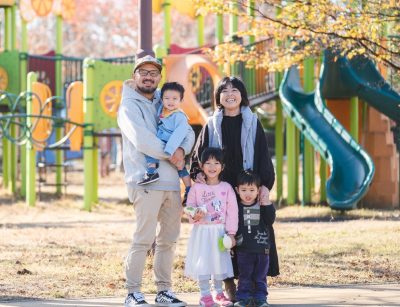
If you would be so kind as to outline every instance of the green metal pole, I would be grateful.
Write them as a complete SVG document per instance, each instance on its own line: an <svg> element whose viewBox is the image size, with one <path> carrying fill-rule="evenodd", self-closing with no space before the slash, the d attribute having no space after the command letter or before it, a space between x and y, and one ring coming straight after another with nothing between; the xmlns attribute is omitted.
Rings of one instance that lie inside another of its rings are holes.
<svg viewBox="0 0 400 307"><path fill-rule="evenodd" d="M288 185L288 189L287 204L291 205L295 204L296 200L296 159L299 159L296 155L296 131L295 126L293 122L290 118L287 118L286 123L286 140L287 162L287 171Z"/></svg>
<svg viewBox="0 0 400 307"><path fill-rule="evenodd" d="M61 56L62 58L63 40L63 34L62 30L63 24L62 16L58 15L56 17L56 61L55 65L56 81L56 96L60 97L63 96L62 81L62 63ZM63 150L56 150L56 166L57 164L56 171L56 194L60 196L62 192L63 160ZM56 137L56 141L62 139L63 135L63 127L56 127L55 130Z"/></svg>
<svg viewBox="0 0 400 307"><path fill-rule="evenodd" d="M297 128L296 126L294 127L295 131L295 167L294 171L295 177L294 175L295 181L295 202L298 203L300 198L299 197L299 188L300 174L299 176L300 170L300 164L299 160L300 156L300 132Z"/></svg>
<svg viewBox="0 0 400 307"><path fill-rule="evenodd" d="M320 155L320 168L319 172L320 178L320 203L326 203L327 201L326 183L327 179L327 163L322 155ZM319 58L319 65L321 66L324 61L323 53ZM326 106L326 102L327 101L323 100L324 105Z"/></svg>
<svg viewBox="0 0 400 307"><path fill-rule="evenodd" d="M223 20L223 16L222 14L218 14L216 17L216 27L215 32L216 44L222 44L224 40L224 31ZM223 70L223 65L219 65L219 70L222 74Z"/></svg>
<svg viewBox="0 0 400 307"><path fill-rule="evenodd" d="M284 126L285 122L284 121L282 105L280 100L276 102L276 115L275 138L275 145L276 167L276 178L277 196L277 200L280 201L283 197L283 172L284 150ZM278 90L283 78L283 73L278 71L275 75L275 86ZM276 41L276 46L281 47L282 45L282 41ZM276 11L276 15L279 15L281 13L281 9L277 7Z"/></svg>
<svg viewBox="0 0 400 307"><path fill-rule="evenodd" d="M84 84L84 121L85 125L84 130L84 169L84 210L90 211L94 200L94 189L93 180L95 173L93 166L94 152L94 139L93 135L94 129L93 125L94 107L94 87L94 59L85 58L83 66L84 68L83 80Z"/></svg>
<svg viewBox="0 0 400 307"><path fill-rule="evenodd" d="M10 8L11 14L11 48L12 50L16 50L17 48L17 12L17 7L18 6L14 5Z"/></svg>
<svg viewBox="0 0 400 307"><path fill-rule="evenodd" d="M320 178L320 203L326 203L327 201L326 180L327 182L327 163L322 155L320 153L320 168L319 172ZM326 104L325 100L324 103L325 104Z"/></svg>
<svg viewBox="0 0 400 307"><path fill-rule="evenodd" d="M359 106L359 101L358 97L351 97L350 102L350 133L356 142L358 142L359 136L359 109L358 104Z"/></svg>
<svg viewBox="0 0 400 307"><path fill-rule="evenodd" d="M36 198L35 182L36 178L36 152L33 146L31 135L32 131L32 121L30 117L29 117L32 113L32 106L33 102L32 95L28 95L27 99L27 103L26 112L28 116L27 119L28 141L26 145L26 167L27 165L26 174L26 204L29 206L35 206ZM37 81L37 75L33 72L29 72L27 78L27 89L28 93L32 93L32 89L33 83Z"/></svg>
<svg viewBox="0 0 400 307"><path fill-rule="evenodd" d="M216 32L215 30L216 43L219 44L223 43L224 39L224 33L223 20L223 16L222 14L218 14L216 17Z"/></svg>
<svg viewBox="0 0 400 307"><path fill-rule="evenodd" d="M169 0L164 0L163 4L164 18L164 45L168 53L169 53L170 46L171 42L171 1Z"/></svg>
<svg viewBox="0 0 400 307"><path fill-rule="evenodd" d="M232 14L230 15L229 16L229 33L231 38L232 38L237 35L238 29L238 17L236 14ZM235 64L231 65L231 70L230 74L231 76L238 75L238 66L235 62ZM230 2L230 7L233 9L238 9L238 5L237 0L235 0Z"/></svg>
<svg viewBox="0 0 400 307"><path fill-rule="evenodd" d="M28 49L27 28L27 24L25 20L21 17L21 43L20 66L20 89L22 92L27 90L27 53ZM26 174L26 146L22 144L21 149L20 174ZM21 197L26 197L26 175L21 175L21 186L20 193Z"/></svg>
<svg viewBox="0 0 400 307"><path fill-rule="evenodd" d="M98 138L94 138L94 142L93 161L93 203L98 203L98 185L99 177L98 158L99 152L97 143Z"/></svg>
<svg viewBox="0 0 400 307"><path fill-rule="evenodd" d="M250 86L249 89L250 95L255 95L256 93L256 72L254 68L249 68L251 69L246 69L247 71L247 77L248 77L250 81L249 82ZM248 5L247 12L248 16L253 17L255 16L255 0L248 0ZM254 35L250 35L249 38L249 44L253 44L255 43L255 39ZM250 31L252 28L252 23L250 23L249 28Z"/></svg>
<svg viewBox="0 0 400 307"><path fill-rule="evenodd" d="M9 171L9 143L8 139L3 136L2 141L2 145L3 155L2 159L3 179L3 187L6 189L8 189L9 185L9 178L10 180Z"/></svg>
<svg viewBox="0 0 400 307"><path fill-rule="evenodd" d="M275 136L275 147L276 169L276 179L277 199L278 203L283 197L283 167L284 145L284 122L282 106L281 102L277 100L276 103L276 113ZM278 71L275 75L275 83L278 88L282 80L282 73Z"/></svg>
<svg viewBox="0 0 400 307"><path fill-rule="evenodd" d="M12 33L11 35L12 19L12 14L11 9L10 7L6 7L4 10L4 16L5 20L4 25L4 47L5 51L10 51L11 49Z"/></svg>
<svg viewBox="0 0 400 307"><path fill-rule="evenodd" d="M204 33L204 28L205 26L204 21L204 17L203 15L199 15L196 17L197 21L197 25L198 27L197 32L197 36L198 46L200 47L204 46L205 42Z"/></svg>
<svg viewBox="0 0 400 307"><path fill-rule="evenodd" d="M312 199L312 190L314 178L314 166L313 168L314 160L314 155L313 148L310 142L306 139L304 139L303 167L303 203L307 204L311 203ZM305 92L312 92L314 89L314 58L309 58L304 61L304 69L303 73L304 79L304 88Z"/></svg>

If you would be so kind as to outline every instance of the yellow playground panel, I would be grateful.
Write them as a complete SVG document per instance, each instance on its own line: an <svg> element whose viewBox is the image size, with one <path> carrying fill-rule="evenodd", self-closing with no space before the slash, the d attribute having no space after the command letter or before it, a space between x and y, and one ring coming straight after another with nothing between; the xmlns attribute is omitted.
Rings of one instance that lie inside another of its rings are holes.
<svg viewBox="0 0 400 307"><path fill-rule="evenodd" d="M196 16L196 11L192 2L192 1L185 0L187 1L177 0L170 0L170 5L180 13L184 15L188 16L194 19ZM164 0L153 0L152 3L152 8L153 12L157 13L161 12L164 5Z"/></svg>
<svg viewBox="0 0 400 307"><path fill-rule="evenodd" d="M117 118L117 112L120 104L123 84L123 80L114 80L107 83L102 89L100 95L100 104L105 114L106 114L115 119Z"/></svg>
<svg viewBox="0 0 400 307"><path fill-rule="evenodd" d="M50 99L51 95L51 90L46 84L38 82L34 82L32 86L32 90L34 94L32 101L32 115L39 116L52 116L52 104ZM33 131L33 139L36 141L34 146L37 151L42 151L46 144L46 140L47 140L51 133L52 127L52 120L48 118L37 117L32 119Z"/></svg>
<svg viewBox="0 0 400 307"><path fill-rule="evenodd" d="M15 4L15 0L0 0L0 7L9 6L11 6Z"/></svg>
<svg viewBox="0 0 400 307"><path fill-rule="evenodd" d="M73 122L83 124L84 119L83 108L83 82L77 81L70 84L66 92L66 99L68 119ZM66 129L66 133L69 133L73 128L74 130L69 137L70 143L70 151L80 151L82 146L83 138L83 128L81 127L70 124L67 124Z"/></svg>
<svg viewBox="0 0 400 307"><path fill-rule="evenodd" d="M6 70L2 67L0 65L0 90L5 91L7 89L8 85L8 74Z"/></svg>

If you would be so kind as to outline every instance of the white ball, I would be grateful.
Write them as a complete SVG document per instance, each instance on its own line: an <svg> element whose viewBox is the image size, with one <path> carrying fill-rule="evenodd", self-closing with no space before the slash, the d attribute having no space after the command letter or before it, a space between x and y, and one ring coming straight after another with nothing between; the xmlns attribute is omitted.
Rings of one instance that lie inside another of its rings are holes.
<svg viewBox="0 0 400 307"><path fill-rule="evenodd" d="M231 249L233 244L232 240L231 239L228 235L224 235L223 240L223 244L226 249Z"/></svg>

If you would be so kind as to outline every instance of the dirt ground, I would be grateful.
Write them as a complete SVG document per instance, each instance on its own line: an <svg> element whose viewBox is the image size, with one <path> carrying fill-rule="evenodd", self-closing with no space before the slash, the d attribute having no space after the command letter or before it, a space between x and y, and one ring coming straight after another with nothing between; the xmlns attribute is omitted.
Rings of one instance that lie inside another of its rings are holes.
<svg viewBox="0 0 400 307"><path fill-rule="evenodd" d="M68 298L110 296L121 296L125 295L123 265L125 256L130 245L135 225L133 210L128 203L122 173L113 171L108 178L100 178L99 203L91 212L82 211L83 181L82 169L77 164L67 175L69 183L65 195L60 198L54 197L54 187L42 187L42 198L34 208L27 208L23 200L14 199L5 189L0 189L0 301L27 298ZM293 207L279 208L275 229L282 275L268 280L271 287L292 286L320 286L329 285L400 282L400 211L355 210L342 215L325 207ZM195 282L183 277L184 259L190 225L183 220L181 237L178 243L173 275L174 289L179 292L198 291ZM146 265L143 288L145 292L154 292L151 256ZM49 173L47 181L53 180Z"/></svg>

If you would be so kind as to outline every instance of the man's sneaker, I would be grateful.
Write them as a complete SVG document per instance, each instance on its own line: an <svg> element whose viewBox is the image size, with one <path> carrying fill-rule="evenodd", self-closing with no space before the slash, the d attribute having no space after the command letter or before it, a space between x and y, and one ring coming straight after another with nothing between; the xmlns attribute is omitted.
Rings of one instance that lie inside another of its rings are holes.
<svg viewBox="0 0 400 307"><path fill-rule="evenodd" d="M245 299L237 301L234 305L236 307L247 307L252 306L252 300L248 299Z"/></svg>
<svg viewBox="0 0 400 307"><path fill-rule="evenodd" d="M174 293L171 291L169 290L159 291L156 297L155 302L157 306L173 306L175 307L184 306L188 305L186 303L178 299Z"/></svg>
<svg viewBox="0 0 400 307"><path fill-rule="evenodd" d="M226 307L230 306L234 306L233 305L232 301L231 301L225 296L223 292L221 292L216 295L214 299L215 303L216 303L220 306Z"/></svg>
<svg viewBox="0 0 400 307"><path fill-rule="evenodd" d="M143 294L140 292L134 292L128 294L125 300L125 305L123 306L128 307L140 306L142 307L146 306L150 306L145 300Z"/></svg>
<svg viewBox="0 0 400 307"><path fill-rule="evenodd" d="M267 301L266 299L263 299L259 300L255 300L255 306L258 307L268 307L270 306Z"/></svg>
<svg viewBox="0 0 400 307"><path fill-rule="evenodd" d="M159 180L159 174L157 172L152 174L150 174L146 172L145 174L140 181L137 182L137 185L144 185L149 184L158 180Z"/></svg>
<svg viewBox="0 0 400 307"><path fill-rule="evenodd" d="M211 295L207 295L200 298L199 305L205 307L213 307L217 306L215 301L214 301L212 296Z"/></svg>

